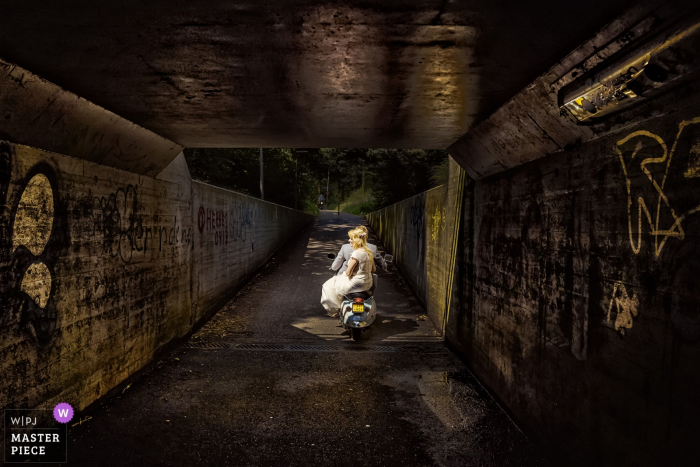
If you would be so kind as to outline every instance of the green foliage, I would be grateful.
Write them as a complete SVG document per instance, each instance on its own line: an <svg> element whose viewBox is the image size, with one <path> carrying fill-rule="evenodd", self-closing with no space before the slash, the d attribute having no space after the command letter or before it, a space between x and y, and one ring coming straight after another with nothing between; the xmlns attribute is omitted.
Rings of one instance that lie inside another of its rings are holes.
<svg viewBox="0 0 700 467"><path fill-rule="evenodd" d="M304 202L303 207L303 211L313 215L319 215L320 211L315 201L311 199L305 199Z"/></svg>
<svg viewBox="0 0 700 467"><path fill-rule="evenodd" d="M447 153L439 150L329 148L298 150L287 148L266 148L264 152L264 174L265 200L295 208L295 184L298 188L296 207L309 212L317 212L318 193L326 193L327 184L330 194L327 200L327 209L337 209L338 204L347 212L368 212L389 205L446 182L448 172ZM185 149L185 154L193 179L254 196L259 197L259 148L201 149Z"/></svg>
<svg viewBox="0 0 700 467"><path fill-rule="evenodd" d="M319 150L319 165L327 168L331 177L331 205L335 205L339 200L344 200L357 189L363 186L373 192L373 202L364 207L368 210L377 209L392 204L438 185L442 179L431 179L431 169L446 162L448 158L446 151L434 150L406 149L346 149L324 148Z"/></svg>
<svg viewBox="0 0 700 467"><path fill-rule="evenodd" d="M374 211L376 205L372 191L369 187L365 189L361 187L350 193L350 194L341 205L341 211L357 215Z"/></svg>
<svg viewBox="0 0 700 467"><path fill-rule="evenodd" d="M257 149L211 148L187 148L184 152L191 175L196 180L249 195L259 197L259 155Z"/></svg>
<svg viewBox="0 0 700 467"><path fill-rule="evenodd" d="M439 186L448 183L449 177L449 160L447 157L443 162L437 165L433 166L430 170L430 179L433 186Z"/></svg>
<svg viewBox="0 0 700 467"><path fill-rule="evenodd" d="M371 185L378 208L390 205L436 186L431 180L431 168L448 159L446 151L413 149L409 150L385 149L367 150L367 156L373 159L373 170L374 174L371 178Z"/></svg>
<svg viewBox="0 0 700 467"><path fill-rule="evenodd" d="M189 148L185 150L185 155L191 175L196 180L260 198L260 161L259 148ZM306 210L306 201L311 200L313 204L318 192L313 172L309 168L314 161L308 161L307 153L299 153L289 148L264 148L264 186L265 200L291 208L295 208L295 183L298 187L297 207L302 210Z"/></svg>

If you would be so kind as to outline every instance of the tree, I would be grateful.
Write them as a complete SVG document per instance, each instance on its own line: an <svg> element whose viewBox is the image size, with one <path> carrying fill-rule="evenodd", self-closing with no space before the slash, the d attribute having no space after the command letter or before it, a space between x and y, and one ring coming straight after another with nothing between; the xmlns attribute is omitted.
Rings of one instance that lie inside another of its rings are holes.
<svg viewBox="0 0 700 467"><path fill-rule="evenodd" d="M302 152L291 148L266 148L264 154L265 200L294 208L296 188L298 208L310 210L315 206L319 192L324 192L329 174L332 188L331 195L333 202L340 202L353 191L363 186L363 176L365 184L374 194L374 208L381 208L446 182L448 170L446 151L413 149L373 149L339 148L306 149ZM184 150L193 179L253 196L259 197L259 148L196 148Z"/></svg>

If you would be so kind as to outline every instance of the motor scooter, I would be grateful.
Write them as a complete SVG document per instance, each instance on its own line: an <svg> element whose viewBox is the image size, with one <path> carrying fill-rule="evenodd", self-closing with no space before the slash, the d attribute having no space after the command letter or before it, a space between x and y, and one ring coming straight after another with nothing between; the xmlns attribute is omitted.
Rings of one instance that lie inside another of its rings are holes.
<svg viewBox="0 0 700 467"><path fill-rule="evenodd" d="M372 276L373 281L372 286L369 291L364 291L346 294L342 303L340 311L340 321L344 328L350 332L350 336L353 341L359 341L361 337L361 333L368 330L375 320L377 311L377 307L374 296L378 282L378 275L373 273ZM393 255L386 254L383 259L388 263L393 262ZM336 254L332 253L328 253L327 257L332 260L336 258Z"/></svg>

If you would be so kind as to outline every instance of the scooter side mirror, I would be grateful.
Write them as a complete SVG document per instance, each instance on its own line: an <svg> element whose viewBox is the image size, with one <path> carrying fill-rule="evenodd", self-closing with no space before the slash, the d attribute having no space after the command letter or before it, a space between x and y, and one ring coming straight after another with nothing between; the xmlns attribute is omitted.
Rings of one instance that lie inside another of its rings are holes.
<svg viewBox="0 0 700 467"><path fill-rule="evenodd" d="M388 263L394 262L393 261L394 257L392 256L394 255L386 254L384 257L385 261Z"/></svg>
<svg viewBox="0 0 700 467"><path fill-rule="evenodd" d="M327 256L328 259L334 259L336 258L336 254L332 253L328 253Z"/></svg>

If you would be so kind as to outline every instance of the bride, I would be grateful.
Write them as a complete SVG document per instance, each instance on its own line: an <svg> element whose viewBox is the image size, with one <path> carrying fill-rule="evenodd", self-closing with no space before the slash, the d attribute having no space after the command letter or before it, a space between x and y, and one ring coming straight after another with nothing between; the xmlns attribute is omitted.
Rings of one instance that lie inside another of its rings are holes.
<svg viewBox="0 0 700 467"><path fill-rule="evenodd" d="M343 273L333 277L323 284L322 291L321 304L327 311L330 316L335 317L339 316L339 312L342 305L343 296L349 293L365 291L369 290L372 286L372 272L376 272L376 268L372 253L367 246L367 233L357 228L349 231L353 252L349 261L347 270Z"/></svg>

